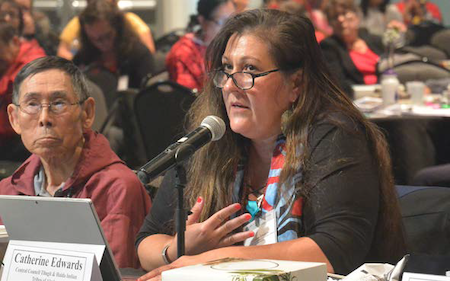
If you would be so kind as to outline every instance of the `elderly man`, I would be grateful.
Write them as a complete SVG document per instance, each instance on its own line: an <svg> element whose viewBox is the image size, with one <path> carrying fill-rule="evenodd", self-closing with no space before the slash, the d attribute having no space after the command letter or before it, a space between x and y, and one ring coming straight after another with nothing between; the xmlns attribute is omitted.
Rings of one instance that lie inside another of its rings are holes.
<svg viewBox="0 0 450 281"><path fill-rule="evenodd" d="M14 82L12 104L8 105L8 117L13 128L20 136L25 146L32 154L12 176L0 182L0 194L84 198L91 198L101 221L102 227L119 267L140 267L134 249L134 239L151 205L150 199L136 176L112 151L106 138L90 129L94 119L95 103L93 98L89 96L85 79L79 69L69 61L58 57L45 57L34 60L21 69Z"/></svg>

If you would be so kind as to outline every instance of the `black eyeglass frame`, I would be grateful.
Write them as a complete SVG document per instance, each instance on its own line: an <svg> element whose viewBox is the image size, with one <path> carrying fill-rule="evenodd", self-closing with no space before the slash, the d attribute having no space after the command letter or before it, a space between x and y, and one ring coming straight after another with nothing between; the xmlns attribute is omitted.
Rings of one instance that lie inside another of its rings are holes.
<svg viewBox="0 0 450 281"><path fill-rule="evenodd" d="M222 73L226 75L227 77L224 86L231 76L233 82L236 86L237 87L242 90L248 90L254 87L255 79L255 78L262 77L274 72L280 71L280 69L275 69L260 73L256 74L249 72L242 71L229 74L222 69L221 69L214 71L213 81L215 86L220 89L224 89L222 88L225 86L220 87L216 85L215 78L218 73ZM238 73L243 73L251 75L252 79L252 83L250 87L246 88L239 86L235 78L234 77L235 74L240 74Z"/></svg>

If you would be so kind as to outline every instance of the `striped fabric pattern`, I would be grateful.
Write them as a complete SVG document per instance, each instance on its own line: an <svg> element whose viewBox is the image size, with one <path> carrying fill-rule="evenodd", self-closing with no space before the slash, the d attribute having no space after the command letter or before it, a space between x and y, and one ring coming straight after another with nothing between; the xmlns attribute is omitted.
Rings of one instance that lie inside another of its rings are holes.
<svg viewBox="0 0 450 281"><path fill-rule="evenodd" d="M298 238L302 230L302 216L303 198L296 195L295 188L296 185L302 178L301 168L295 176L280 186L279 182L281 171L285 161L286 152L285 150L286 138L281 134L277 139L277 143L272 156L271 165L267 182L267 186L262 204L262 214L275 209L277 220L277 232L278 242L286 241ZM239 199L239 194L242 194L244 171L244 165L239 165L235 181L233 198Z"/></svg>

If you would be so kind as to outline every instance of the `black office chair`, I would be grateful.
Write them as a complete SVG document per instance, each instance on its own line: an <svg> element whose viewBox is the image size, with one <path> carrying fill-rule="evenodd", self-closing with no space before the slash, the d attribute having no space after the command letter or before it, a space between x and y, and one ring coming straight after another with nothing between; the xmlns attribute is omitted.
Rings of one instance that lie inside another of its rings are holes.
<svg viewBox="0 0 450 281"><path fill-rule="evenodd" d="M402 63L394 65L394 71L397 73L399 81L402 83L406 83L408 81L422 81L424 82L430 79L439 79L450 78L450 70L445 68L440 65L430 61L409 61Z"/></svg>
<svg viewBox="0 0 450 281"><path fill-rule="evenodd" d="M155 44L156 50L167 53L176 42L186 33L185 29L177 29L163 35L155 40Z"/></svg>
<svg viewBox="0 0 450 281"><path fill-rule="evenodd" d="M448 58L450 58L450 29L448 28L443 30L442 30L434 34L433 35L431 39L431 44L437 48L438 48L446 53Z"/></svg>
<svg viewBox="0 0 450 281"><path fill-rule="evenodd" d="M99 132L103 134L108 140L112 149L122 160L126 162L127 166L133 169L138 168L146 162L145 151L143 145L142 140L134 112L134 100L138 92L136 89L127 89L129 90L118 91L118 97L110 109L106 118L105 119Z"/></svg>
<svg viewBox="0 0 450 281"><path fill-rule="evenodd" d="M91 128L95 131L100 131L108 115L108 110L104 94L100 87L98 86L93 82L88 79L87 81L89 89L90 96L94 98L95 102L95 117L94 122Z"/></svg>
<svg viewBox="0 0 450 281"><path fill-rule="evenodd" d="M415 54L421 58L421 59L425 58L432 61L438 62L447 59L447 55L444 51L437 47L432 45L425 45L421 46L415 46L417 47L410 46L406 46L401 49L402 52L411 53L411 54Z"/></svg>
<svg viewBox="0 0 450 281"><path fill-rule="evenodd" d="M144 89L158 82L168 81L169 79L169 75L168 71L164 71L160 73L159 74L148 77L148 78L143 84L141 88Z"/></svg>
<svg viewBox="0 0 450 281"><path fill-rule="evenodd" d="M184 135L185 129L185 116L195 98L191 90L171 81L165 81L163 82L158 82L140 91L136 97L134 103L134 107L138 125L142 136L148 161L156 156L172 143L175 142Z"/></svg>
<svg viewBox="0 0 450 281"><path fill-rule="evenodd" d="M434 256L450 256L450 188L442 187L426 187L404 186L396 186L397 192L399 197L403 223L405 228L408 252L414 254L424 254Z"/></svg>
<svg viewBox="0 0 450 281"><path fill-rule="evenodd" d="M103 92L106 103L107 108L110 109L119 95L117 90L118 84L118 79L116 75L105 68L93 65L83 71L87 78L98 86Z"/></svg>
<svg viewBox="0 0 450 281"><path fill-rule="evenodd" d="M417 46L430 45L431 41L433 35L444 29L444 26L430 21L425 21L417 25L413 25L409 26L407 31L405 35L406 40L409 46Z"/></svg>

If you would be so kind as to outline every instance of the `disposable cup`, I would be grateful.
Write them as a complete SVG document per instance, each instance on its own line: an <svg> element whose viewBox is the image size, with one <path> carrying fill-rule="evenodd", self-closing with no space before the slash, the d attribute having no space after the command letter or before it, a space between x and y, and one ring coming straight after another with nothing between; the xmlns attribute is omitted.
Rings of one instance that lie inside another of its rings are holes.
<svg viewBox="0 0 450 281"><path fill-rule="evenodd" d="M424 103L423 98L424 100L425 85L423 82L419 81L409 81L411 82L406 82L407 93L410 95L412 104L415 105L423 105Z"/></svg>

